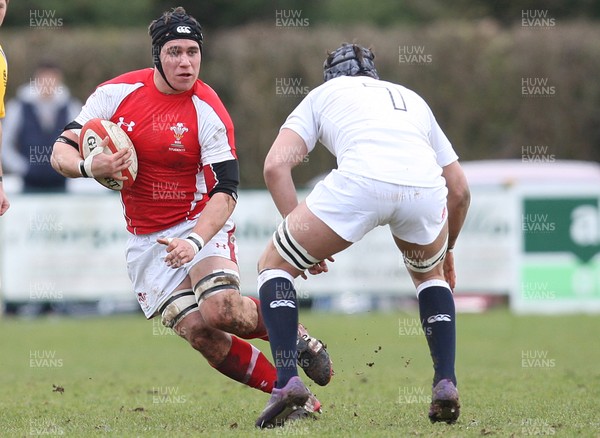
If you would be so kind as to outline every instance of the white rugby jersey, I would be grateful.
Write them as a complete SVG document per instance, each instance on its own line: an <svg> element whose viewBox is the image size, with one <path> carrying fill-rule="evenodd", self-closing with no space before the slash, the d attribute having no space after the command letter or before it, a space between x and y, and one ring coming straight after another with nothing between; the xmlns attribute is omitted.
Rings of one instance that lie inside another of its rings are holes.
<svg viewBox="0 0 600 438"><path fill-rule="evenodd" d="M208 194L217 182L210 164L237 159L232 120L215 92L199 79L188 92L167 95L158 91L153 81L154 69L150 68L124 74L100 85L88 99L75 121L82 125L92 118L102 118L116 123L127 133L135 147L138 160L138 173L134 184L120 192L128 231L135 234L146 234L166 229L187 219L195 219L208 200Z"/></svg>
<svg viewBox="0 0 600 438"><path fill-rule="evenodd" d="M310 153L318 140L337 158L338 170L396 184L423 187L434 187L444 183L441 168L456 161L458 157L449 141L439 126L426 102L414 92L400 85L363 76L342 76L328 81L311 91L288 117L282 128L289 128L302 137Z"/></svg>

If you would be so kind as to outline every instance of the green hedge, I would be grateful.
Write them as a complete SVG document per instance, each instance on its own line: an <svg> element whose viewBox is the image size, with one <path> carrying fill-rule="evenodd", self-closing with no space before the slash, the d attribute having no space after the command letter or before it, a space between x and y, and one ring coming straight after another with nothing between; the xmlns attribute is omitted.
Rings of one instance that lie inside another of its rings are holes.
<svg viewBox="0 0 600 438"><path fill-rule="evenodd" d="M381 29L373 27L322 27L308 23L295 27L276 26L274 22L206 33L201 78L215 88L227 106L234 120L244 188L263 187L262 161L285 117L308 91L322 83L322 64L327 50L335 49L342 41L353 41L373 47L381 78L404 84L419 93L427 100L462 159L522 158L524 148L535 145L544 146L547 154L559 159L600 160L600 82L596 79L600 68L600 27L590 22L561 22L548 27L502 27L491 21L433 24L426 27L400 27ZM145 29L51 29L38 28L25 31L2 31L1 40L9 60L9 97L18 84L28 82L36 60L50 56L62 64L73 92L83 100L97 84L122 72L150 65L149 39ZM321 150L296 172L301 183L335 165L335 161Z"/></svg>

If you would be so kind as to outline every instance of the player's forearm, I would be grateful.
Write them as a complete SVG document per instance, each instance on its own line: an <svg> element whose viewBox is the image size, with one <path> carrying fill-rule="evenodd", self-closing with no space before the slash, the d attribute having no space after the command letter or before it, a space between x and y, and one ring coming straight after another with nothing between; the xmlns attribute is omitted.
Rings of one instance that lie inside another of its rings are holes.
<svg viewBox="0 0 600 438"><path fill-rule="evenodd" d="M55 142L53 147L53 151L51 157L51 165L57 172L66 177L71 178L83 177L80 170L80 163L82 159L78 151L72 147L64 143Z"/></svg>
<svg viewBox="0 0 600 438"><path fill-rule="evenodd" d="M454 247L457 239L464 224L470 203L470 192L467 180L461 167L457 161L444 168L443 176L446 180L448 191L447 200L449 233L448 244L450 248Z"/></svg>
<svg viewBox="0 0 600 438"><path fill-rule="evenodd" d="M467 214L470 202L470 195L468 190L460 195L448 197L448 226L449 230L448 245L449 249L454 247L463 225Z"/></svg>
<svg viewBox="0 0 600 438"><path fill-rule="evenodd" d="M220 231L231 216L235 208L236 202L231 195L221 192L217 192L210 198L202 212L193 230L196 233L201 236L206 243Z"/></svg>
<svg viewBox="0 0 600 438"><path fill-rule="evenodd" d="M73 145L79 143L79 137L70 130L66 130L59 136L69 140L72 144L58 141L54 143L51 158L51 165L57 172L66 177L71 178L75 178L82 177L80 166L82 159L78 150Z"/></svg>

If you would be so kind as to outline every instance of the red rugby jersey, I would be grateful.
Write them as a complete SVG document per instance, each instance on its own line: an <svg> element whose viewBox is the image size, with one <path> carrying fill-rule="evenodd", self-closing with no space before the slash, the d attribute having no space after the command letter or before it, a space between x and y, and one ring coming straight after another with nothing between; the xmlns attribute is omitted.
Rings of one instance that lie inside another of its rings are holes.
<svg viewBox="0 0 600 438"><path fill-rule="evenodd" d="M135 182L131 187L120 191L128 231L135 234L147 234L168 228L187 219L195 219L208 201L208 194L216 182L209 164L236 159L233 124L229 115L219 98L212 88L198 79L192 89L184 93L167 95L158 91L153 81L154 69L150 68L124 74L100 85L88 99L80 114L75 120L82 125L92 118L102 118L118 124L128 135L134 144L138 159L138 174Z"/></svg>

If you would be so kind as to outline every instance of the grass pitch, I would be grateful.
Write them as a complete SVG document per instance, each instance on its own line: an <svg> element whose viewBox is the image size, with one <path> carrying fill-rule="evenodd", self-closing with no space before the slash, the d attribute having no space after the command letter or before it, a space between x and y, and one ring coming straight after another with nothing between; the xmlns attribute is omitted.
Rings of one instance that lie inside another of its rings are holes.
<svg viewBox="0 0 600 438"><path fill-rule="evenodd" d="M457 371L463 414L456 425L430 424L427 417L432 371L427 347L415 313L347 315L304 313L300 317L312 334L328 342L336 374L328 387L310 386L324 405L320 419L291 423L283 428L259 431L252 426L269 396L225 378L207 365L203 358L156 321L147 321L140 315L84 319L0 320L0 436L112 436L125 437L262 436L396 437L413 436L519 436L540 435L600 437L600 320L597 316L519 317L502 310L479 315L459 314ZM266 342L252 342L271 357Z"/></svg>

